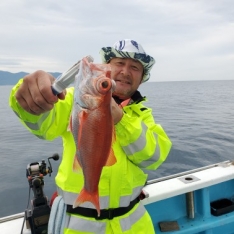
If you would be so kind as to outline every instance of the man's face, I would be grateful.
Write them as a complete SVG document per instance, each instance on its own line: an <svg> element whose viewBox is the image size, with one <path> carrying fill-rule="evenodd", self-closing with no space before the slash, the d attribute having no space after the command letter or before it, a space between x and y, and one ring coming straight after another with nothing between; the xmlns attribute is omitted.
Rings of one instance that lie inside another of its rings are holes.
<svg viewBox="0 0 234 234"><path fill-rule="evenodd" d="M115 90L113 94L117 96L121 99L127 99L131 97L133 93L137 90L142 80L143 74L143 67L141 63L140 62L130 58L114 58L110 60L111 70L111 78L116 82L116 86Z"/></svg>

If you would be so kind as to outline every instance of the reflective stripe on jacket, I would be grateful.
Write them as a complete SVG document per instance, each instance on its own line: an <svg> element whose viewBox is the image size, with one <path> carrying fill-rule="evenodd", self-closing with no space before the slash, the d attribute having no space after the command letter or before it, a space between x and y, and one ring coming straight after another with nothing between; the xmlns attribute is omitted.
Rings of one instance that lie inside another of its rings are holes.
<svg viewBox="0 0 234 234"><path fill-rule="evenodd" d="M99 184L100 208L104 209L122 207L126 206L140 194L142 188L145 184L147 176L141 169L155 169L166 159L171 147L171 143L161 126L155 123L152 114L152 110L146 107L140 102L135 102L123 108L124 112L123 117L119 123L115 125L116 139L112 147L117 160L114 165L103 168ZM72 204L82 188L84 180L82 173L78 174L73 172L72 168L76 147L72 133L68 129L69 120L73 102L73 88L68 88L65 100L60 100L51 111L39 116L32 115L22 109L15 100L14 95L22 81L22 79L12 90L10 98L10 105L21 121L30 131L38 137L47 140L52 140L58 137L62 137L64 150L63 155L56 178L55 178L59 194L63 197L65 204ZM137 204L129 213L123 216L114 218L113 220L95 221L91 218L86 218L75 215L69 215L69 219L66 224L65 233L134 233L134 234L141 233L150 234L154 233L152 224L149 215L141 204ZM87 202L80 205L84 207L94 208L92 204ZM98 226L104 231L101 232L91 232ZM80 223L80 227L74 227L75 223ZM146 227L145 223L151 223ZM81 230L81 227L87 228ZM71 231L76 229L76 232ZM86 225L82 226L81 223Z"/></svg>

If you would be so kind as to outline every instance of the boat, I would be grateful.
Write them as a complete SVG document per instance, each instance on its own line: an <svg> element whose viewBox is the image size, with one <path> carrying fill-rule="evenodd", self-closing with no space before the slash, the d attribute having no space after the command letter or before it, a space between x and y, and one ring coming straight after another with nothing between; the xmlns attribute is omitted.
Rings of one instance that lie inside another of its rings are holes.
<svg viewBox="0 0 234 234"><path fill-rule="evenodd" d="M197 233L204 234L234 234L234 162L229 160L218 163L172 175L148 181L142 192L143 196L141 201L145 206L151 217L157 234L163 233L168 234L193 234ZM24 212L21 213L1 218L0 219L0 234L20 233L24 219ZM23 234L30 234L31 230L27 228L26 221L23 228Z"/></svg>

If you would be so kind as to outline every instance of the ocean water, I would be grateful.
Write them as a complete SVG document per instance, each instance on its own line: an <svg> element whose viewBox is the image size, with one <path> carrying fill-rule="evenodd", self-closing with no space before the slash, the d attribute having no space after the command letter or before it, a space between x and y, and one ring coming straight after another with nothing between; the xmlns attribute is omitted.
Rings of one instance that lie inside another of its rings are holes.
<svg viewBox="0 0 234 234"><path fill-rule="evenodd" d="M157 82L143 84L140 88L142 95L147 96L148 101L144 104L153 109L153 114L157 123L161 124L174 144L167 159L160 168L153 172L149 172L149 179L156 178L173 174L208 165L227 160L234 160L234 80L230 81L203 81ZM41 162L44 158L49 167L47 159L55 153L62 154L62 145L61 138L51 142L41 140L30 134L20 123L16 116L11 110L8 105L8 98L12 86L0 86L0 102L1 106L0 111L0 181L0 217L24 211L28 203L29 185L26 176L26 171L27 165L33 162ZM54 179L60 161L52 161L53 173L44 177L44 194L50 198L51 194L55 191Z"/></svg>

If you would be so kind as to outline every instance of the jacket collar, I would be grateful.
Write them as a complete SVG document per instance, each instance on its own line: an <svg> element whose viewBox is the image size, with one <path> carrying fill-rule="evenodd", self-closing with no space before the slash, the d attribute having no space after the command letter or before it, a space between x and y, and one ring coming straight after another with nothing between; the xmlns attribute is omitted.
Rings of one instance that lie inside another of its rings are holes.
<svg viewBox="0 0 234 234"><path fill-rule="evenodd" d="M132 95L131 99L130 104L133 103L138 103L144 100L145 98L145 96L144 98L138 90ZM117 104L121 104L124 100L119 98L120 97L114 96L113 97Z"/></svg>

